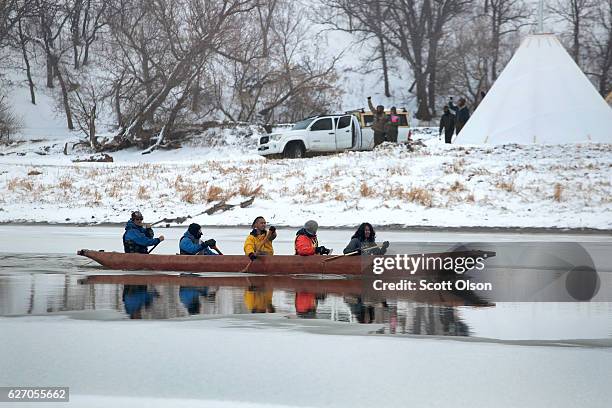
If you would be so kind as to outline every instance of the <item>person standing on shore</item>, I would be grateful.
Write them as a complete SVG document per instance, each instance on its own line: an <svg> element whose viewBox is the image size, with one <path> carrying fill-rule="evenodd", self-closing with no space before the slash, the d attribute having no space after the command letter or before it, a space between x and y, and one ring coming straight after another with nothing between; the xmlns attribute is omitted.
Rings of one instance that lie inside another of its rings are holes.
<svg viewBox="0 0 612 408"><path fill-rule="evenodd" d="M448 107L454 112L455 116L455 125L456 133L458 136L461 130L470 118L470 113L469 109L466 104L466 99L462 97L459 100L457 105L454 105L452 98L450 96Z"/></svg>
<svg viewBox="0 0 612 408"><path fill-rule="evenodd" d="M444 130L445 139L445 143L451 144L455 128L455 116L450 112L449 108L446 104L443 109L445 113L441 116L439 128L439 134L440 136Z"/></svg>
<svg viewBox="0 0 612 408"><path fill-rule="evenodd" d="M398 139L398 135L400 123L400 117L397 113L396 107L391 107L390 113L388 116L388 120L386 126L386 140L393 143L397 143Z"/></svg>
<svg viewBox="0 0 612 408"><path fill-rule="evenodd" d="M378 146L386 140L387 115L385 114L383 105L378 105L375 109L370 97L369 95L367 98L369 107L374 116L372 126L371 126L374 133L374 147Z"/></svg>

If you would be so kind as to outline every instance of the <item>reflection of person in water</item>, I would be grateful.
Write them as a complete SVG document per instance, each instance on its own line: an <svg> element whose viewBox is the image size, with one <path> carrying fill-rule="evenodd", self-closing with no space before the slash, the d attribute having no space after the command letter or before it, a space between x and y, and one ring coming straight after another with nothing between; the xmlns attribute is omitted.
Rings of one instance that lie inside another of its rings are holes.
<svg viewBox="0 0 612 408"><path fill-rule="evenodd" d="M415 309L415 313L413 319L413 323L412 334L442 335L469 336L470 332L469 327L466 323L462 321L457 313L457 309L453 307L440 306L434 305L421 305Z"/></svg>
<svg viewBox="0 0 612 408"><path fill-rule="evenodd" d="M187 310L190 315L199 314L201 302L200 301L200 296L208 296L208 287L197 287L181 286L179 289L179 297L181 301Z"/></svg>
<svg viewBox="0 0 612 408"><path fill-rule="evenodd" d="M386 301L377 302L375 305L370 302L364 302L360 296L347 296L344 300L348 305L354 318L360 323L368 324L371 323L382 323L384 320L384 314L388 309L389 307Z"/></svg>
<svg viewBox="0 0 612 408"><path fill-rule="evenodd" d="M251 286L245 290L244 297L243 297L245 306L250 313L274 313L275 309L272 303L273 290L264 290L255 286Z"/></svg>
<svg viewBox="0 0 612 408"><path fill-rule="evenodd" d="M147 285L124 285L122 296L126 313L129 315L130 319L142 319L142 309L150 307L154 298L159 296L158 292L154 290L151 291L147 290Z"/></svg>
<svg viewBox="0 0 612 408"><path fill-rule="evenodd" d="M325 295L317 295L311 292L296 292L295 297L295 302L296 316L303 318L316 318L317 312L318 300L325 298Z"/></svg>

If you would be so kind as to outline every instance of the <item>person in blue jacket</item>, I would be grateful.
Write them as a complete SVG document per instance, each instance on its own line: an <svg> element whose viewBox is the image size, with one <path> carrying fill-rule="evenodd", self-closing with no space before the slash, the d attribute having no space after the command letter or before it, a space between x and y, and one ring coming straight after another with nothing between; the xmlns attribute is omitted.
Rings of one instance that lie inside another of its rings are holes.
<svg viewBox="0 0 612 408"><path fill-rule="evenodd" d="M165 239L163 235L158 238L154 238L154 233L150 226L143 224L143 215L138 211L136 211L131 214L131 218L127 223L125 227L125 231L123 238L124 249L125 253L139 253L148 254L148 246L153 246L158 244Z"/></svg>
<svg viewBox="0 0 612 408"><path fill-rule="evenodd" d="M199 241L202 236L201 227L199 224L193 223L189 225L188 229L180 240L179 244L180 254L183 255L218 255L212 251L211 248L216 248L216 242L213 238L203 242Z"/></svg>

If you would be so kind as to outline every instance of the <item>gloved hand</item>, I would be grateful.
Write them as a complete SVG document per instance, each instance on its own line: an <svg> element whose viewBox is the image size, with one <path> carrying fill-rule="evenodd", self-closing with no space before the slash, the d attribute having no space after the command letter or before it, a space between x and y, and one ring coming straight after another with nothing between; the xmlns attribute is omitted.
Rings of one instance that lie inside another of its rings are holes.
<svg viewBox="0 0 612 408"><path fill-rule="evenodd" d="M328 255L331 251L325 247L324 246L320 246L315 249L315 253L317 254L324 255Z"/></svg>
<svg viewBox="0 0 612 408"><path fill-rule="evenodd" d="M276 230L275 226L270 226L269 229L270 232L274 233Z"/></svg>
<svg viewBox="0 0 612 408"><path fill-rule="evenodd" d="M203 242L204 245L210 248L216 246L216 241L214 239L210 239L208 240Z"/></svg>
<svg viewBox="0 0 612 408"><path fill-rule="evenodd" d="M248 256L252 262L253 261L258 258L257 257L255 254L255 253L250 253Z"/></svg>
<svg viewBox="0 0 612 408"><path fill-rule="evenodd" d="M389 241L384 241L381 247L380 254L383 255L386 253L387 249L389 246Z"/></svg>

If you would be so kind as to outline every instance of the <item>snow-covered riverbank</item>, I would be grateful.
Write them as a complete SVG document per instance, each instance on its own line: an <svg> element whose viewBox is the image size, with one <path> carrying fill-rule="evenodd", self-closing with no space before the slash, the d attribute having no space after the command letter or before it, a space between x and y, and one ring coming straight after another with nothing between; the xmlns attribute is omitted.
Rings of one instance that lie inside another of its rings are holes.
<svg viewBox="0 0 612 408"><path fill-rule="evenodd" d="M202 215L190 220L209 225L246 225L260 213L276 225L297 226L312 217L325 226L353 226L363 221L379 225L431 226L439 227L612 228L612 146L599 144L567 145L517 145L468 147L440 144L436 138L426 138L426 146L411 151L404 146L384 145L373 152L354 152L297 160L266 160L249 151L227 146L218 150L194 146L172 151L162 151L143 156L137 150L116 153L114 163L73 163L74 156L62 155L63 144L57 143L42 155L34 153L54 143L30 142L2 149L0 160L0 222L100 223L125 221L130 211L140 209L149 220L194 215L205 210L218 200L237 202L256 194L254 205L211 215Z"/></svg>

